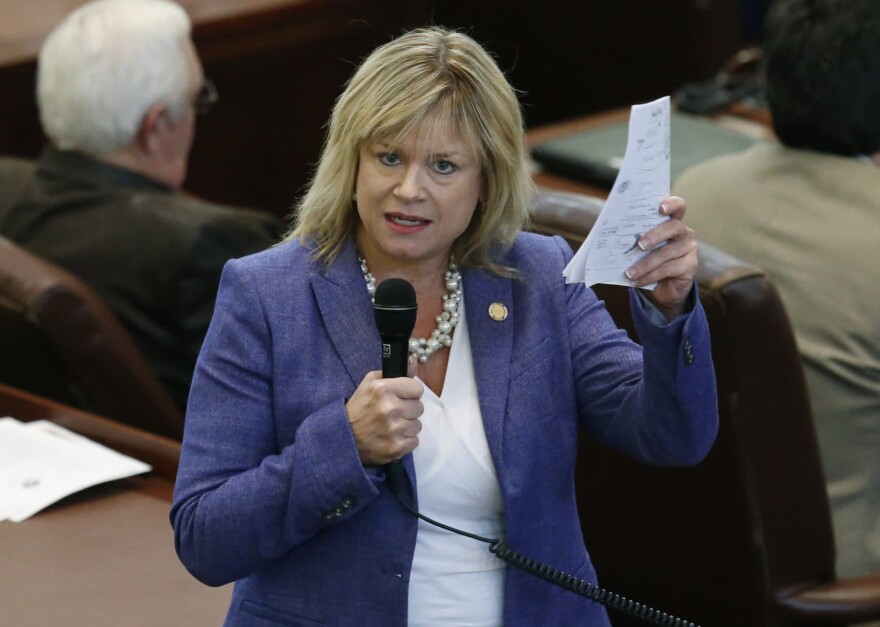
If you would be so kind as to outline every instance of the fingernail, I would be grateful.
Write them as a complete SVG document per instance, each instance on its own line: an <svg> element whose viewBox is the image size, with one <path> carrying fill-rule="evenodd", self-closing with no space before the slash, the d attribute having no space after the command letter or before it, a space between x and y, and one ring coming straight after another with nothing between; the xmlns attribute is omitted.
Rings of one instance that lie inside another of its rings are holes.
<svg viewBox="0 0 880 627"><path fill-rule="evenodd" d="M660 203L660 212L665 215L668 215L669 211L669 210L668 206L664 203Z"/></svg>
<svg viewBox="0 0 880 627"><path fill-rule="evenodd" d="M631 269L627 269L626 271L625 269L625 274L628 279L632 280L634 275L633 271Z"/></svg>
<svg viewBox="0 0 880 627"><path fill-rule="evenodd" d="M647 249L646 245L642 239L638 239L637 244L638 248L642 250L642 251L646 251Z"/></svg>

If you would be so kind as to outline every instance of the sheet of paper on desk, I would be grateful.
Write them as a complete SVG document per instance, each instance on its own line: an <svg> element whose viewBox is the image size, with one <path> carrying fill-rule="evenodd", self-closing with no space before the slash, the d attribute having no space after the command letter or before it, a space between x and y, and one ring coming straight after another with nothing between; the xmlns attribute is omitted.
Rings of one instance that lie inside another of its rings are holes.
<svg viewBox="0 0 880 627"><path fill-rule="evenodd" d="M568 283L583 282L588 286L600 283L630 286L624 271L648 253L636 246L639 236L668 218L659 213L660 202L670 194L670 100L668 96L649 103L632 106L628 130L627 146L619 172L606 202L587 238L563 272Z"/></svg>
<svg viewBox="0 0 880 627"><path fill-rule="evenodd" d="M26 423L8 417L0 419L0 521L7 520L20 522L64 497L94 485L139 474L151 470L149 465L114 451L48 421L37 421Z"/></svg>

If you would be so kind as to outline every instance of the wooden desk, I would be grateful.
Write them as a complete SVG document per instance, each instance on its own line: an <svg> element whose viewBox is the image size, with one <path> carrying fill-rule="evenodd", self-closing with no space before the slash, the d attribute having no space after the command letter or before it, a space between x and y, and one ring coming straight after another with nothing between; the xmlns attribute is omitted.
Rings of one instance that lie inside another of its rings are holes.
<svg viewBox="0 0 880 627"><path fill-rule="evenodd" d="M629 119L629 108L624 108L581 117L554 124L538 127L527 132L526 137L527 150L541 143L586 130L620 122L624 122ZM600 198L607 198L610 188L591 185L542 170L539 164L532 162L532 178L538 187L560 191L579 193Z"/></svg>
<svg viewBox="0 0 880 627"><path fill-rule="evenodd" d="M63 18L89 0L7 0L0 4L0 67L33 60L37 55L43 39ZM310 3L303 0L174 0L187 11L193 23L199 27L219 21L236 19Z"/></svg>
<svg viewBox="0 0 880 627"><path fill-rule="evenodd" d="M175 554L168 515L181 444L103 418L54 403L0 384L0 416L10 415L24 421L48 419L152 465L155 470L149 474L97 486L67 498L21 523L0 522L0 589L3 599L0 624L34 627L90 627L95 626L158 627L182 625L221 625L228 607L232 587L212 588L202 585L185 570Z"/></svg>
<svg viewBox="0 0 880 627"><path fill-rule="evenodd" d="M526 135L526 145L528 150L541 143L590 129L628 121L631 108L627 107L585 116L562 122L539 127L529 130ZM769 117L765 114L761 116L752 110L734 109L711 118L707 118L724 127L760 139L772 139ZM538 163L533 163L533 180L538 187L559 191L579 193L606 199L611 188L588 184L543 170Z"/></svg>

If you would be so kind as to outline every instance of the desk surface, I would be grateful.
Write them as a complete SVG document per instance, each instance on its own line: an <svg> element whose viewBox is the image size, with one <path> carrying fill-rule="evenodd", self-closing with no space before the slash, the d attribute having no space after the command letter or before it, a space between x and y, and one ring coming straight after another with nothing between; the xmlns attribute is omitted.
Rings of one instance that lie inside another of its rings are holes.
<svg viewBox="0 0 880 627"><path fill-rule="evenodd" d="M589 129L629 120L629 107L590 115L532 129L526 133L526 144L527 150L540 143ZM538 187L561 191L579 193L600 198L607 198L610 189L581 182L541 170L540 165L532 162L532 179Z"/></svg>
<svg viewBox="0 0 880 627"><path fill-rule="evenodd" d="M102 441L128 442L128 452L141 451L137 457L149 463L159 462L159 470L146 475L100 485L67 498L22 523L0 522L0 588L3 598L0 621L4 625L91 627L160 627L178 625L221 625L228 607L232 587L212 588L202 585L185 570L175 554L168 515L173 485L173 469L164 459L170 450L178 453L180 444L19 392L0 384L0 415L12 415L23 420L46 418Z"/></svg>
<svg viewBox="0 0 880 627"><path fill-rule="evenodd" d="M628 121L630 111L628 107L589 115L532 129L527 132L526 137L527 150L541 143L590 129ZM560 191L579 193L601 198L607 198L610 188L584 183L542 170L538 164L533 163L532 178L538 187ZM726 128L757 138L764 139L772 137L768 119L753 113L743 112L733 109L730 113L707 118Z"/></svg>
<svg viewBox="0 0 880 627"><path fill-rule="evenodd" d="M85 4L87 0L4 0L0 5L0 67L35 58L43 39L66 15L79 6ZM177 0L186 10L194 25L252 14L293 5L313 4L315 0Z"/></svg>

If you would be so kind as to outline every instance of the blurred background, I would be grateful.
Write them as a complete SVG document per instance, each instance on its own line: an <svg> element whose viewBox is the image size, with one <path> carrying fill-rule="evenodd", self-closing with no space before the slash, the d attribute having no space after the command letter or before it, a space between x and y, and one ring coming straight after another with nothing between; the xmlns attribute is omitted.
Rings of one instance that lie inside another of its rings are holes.
<svg viewBox="0 0 880 627"><path fill-rule="evenodd" d="M760 25L767 0L544 0L540 2L488 0L448 0L441 2L410 0L180 0L194 21L194 38L207 75L216 83L222 100L209 116L200 119L186 189L191 193L216 202L257 207L284 217L307 181L320 150L326 121L335 98L356 64L373 48L412 26L436 24L463 29L489 48L520 93L527 125L531 128L672 94L680 85L709 80L737 50L760 40ZM34 100L35 58L44 35L68 12L84 2L79 0L4 0L0 5L0 154L35 157L44 145Z"/></svg>

